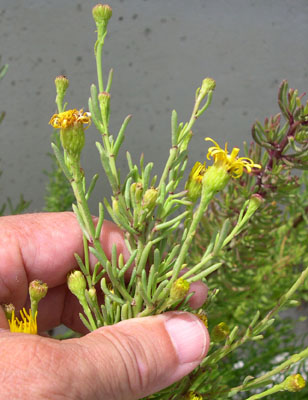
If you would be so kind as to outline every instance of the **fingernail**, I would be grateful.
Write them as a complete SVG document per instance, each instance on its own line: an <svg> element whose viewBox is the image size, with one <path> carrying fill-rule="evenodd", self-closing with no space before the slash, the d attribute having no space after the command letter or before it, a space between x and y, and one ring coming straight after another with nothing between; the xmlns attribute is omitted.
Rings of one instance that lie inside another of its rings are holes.
<svg viewBox="0 0 308 400"><path fill-rule="evenodd" d="M169 334L179 359L180 364L199 362L204 358L208 350L209 342L209 336L206 328L200 319L192 314L185 312L171 312L165 314L165 327Z"/></svg>

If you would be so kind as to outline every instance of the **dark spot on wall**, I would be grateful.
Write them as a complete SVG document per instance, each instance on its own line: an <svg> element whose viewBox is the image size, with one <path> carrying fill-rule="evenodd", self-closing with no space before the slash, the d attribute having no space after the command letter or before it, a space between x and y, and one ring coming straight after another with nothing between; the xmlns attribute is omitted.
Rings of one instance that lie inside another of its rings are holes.
<svg viewBox="0 0 308 400"><path fill-rule="evenodd" d="M16 85L16 81L14 80L11 81L11 86L15 86Z"/></svg>
<svg viewBox="0 0 308 400"><path fill-rule="evenodd" d="M187 36L184 35L180 37L180 41L183 42L187 40Z"/></svg>
<svg viewBox="0 0 308 400"><path fill-rule="evenodd" d="M82 10L82 4L78 3L76 6L77 11L81 12Z"/></svg>
<svg viewBox="0 0 308 400"><path fill-rule="evenodd" d="M144 29L144 33L146 37L147 36L148 37L152 31L151 28L148 27Z"/></svg>
<svg viewBox="0 0 308 400"><path fill-rule="evenodd" d="M82 56L77 56L76 58L76 62L79 63L83 60Z"/></svg>
<svg viewBox="0 0 308 400"><path fill-rule="evenodd" d="M57 62L56 61L56 59L52 58L51 61L53 63Z"/></svg>
<svg viewBox="0 0 308 400"><path fill-rule="evenodd" d="M119 16L118 19L118 21L123 21L123 16Z"/></svg>
<svg viewBox="0 0 308 400"><path fill-rule="evenodd" d="M230 99L228 97L224 97L221 103L223 107L228 101Z"/></svg>
<svg viewBox="0 0 308 400"><path fill-rule="evenodd" d="M39 90L34 93L38 96L41 94L41 91Z"/></svg>
<svg viewBox="0 0 308 400"><path fill-rule="evenodd" d="M151 132L154 130L155 126L155 124L150 124L149 129Z"/></svg>
<svg viewBox="0 0 308 400"><path fill-rule="evenodd" d="M132 67L130 66L133 66L133 62L129 62L128 65L128 66Z"/></svg>
<svg viewBox="0 0 308 400"><path fill-rule="evenodd" d="M248 111L244 110L242 113L243 116L247 116L248 115Z"/></svg>
<svg viewBox="0 0 308 400"><path fill-rule="evenodd" d="M138 18L138 14L133 14L132 19L135 20Z"/></svg>
<svg viewBox="0 0 308 400"><path fill-rule="evenodd" d="M161 18L160 21L162 23L166 23L167 21L167 19L165 18Z"/></svg>
<svg viewBox="0 0 308 400"><path fill-rule="evenodd" d="M279 82L280 81L276 78L274 79L273 79L270 85L271 88L274 88L278 86Z"/></svg>
<svg viewBox="0 0 308 400"><path fill-rule="evenodd" d="M24 127L25 125L26 127L29 123L29 121L25 120L23 122Z"/></svg>
<svg viewBox="0 0 308 400"><path fill-rule="evenodd" d="M168 94L166 97L167 102L168 101L170 100L170 96Z"/></svg>

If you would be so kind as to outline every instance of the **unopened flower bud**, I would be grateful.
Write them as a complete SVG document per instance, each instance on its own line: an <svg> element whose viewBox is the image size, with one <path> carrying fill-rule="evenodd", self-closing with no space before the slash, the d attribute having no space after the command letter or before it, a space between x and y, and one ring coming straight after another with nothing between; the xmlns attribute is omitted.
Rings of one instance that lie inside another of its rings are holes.
<svg viewBox="0 0 308 400"><path fill-rule="evenodd" d="M173 302L179 301L183 299L187 294L189 290L190 286L189 282L182 278L179 278L173 283L170 292L170 300Z"/></svg>
<svg viewBox="0 0 308 400"><path fill-rule="evenodd" d="M79 299L82 298L82 300L85 296L85 291L87 284L86 285L86 280L84 276L81 271L77 270L72 272L68 275L67 281L69 290Z"/></svg>
<svg viewBox="0 0 308 400"><path fill-rule="evenodd" d="M130 189L131 195L135 200L136 204L140 204L142 199L143 190L143 186L142 183L138 182L139 183L134 182L131 186Z"/></svg>
<svg viewBox="0 0 308 400"><path fill-rule="evenodd" d="M67 77L63 75L62 75L55 77L55 83L57 94L61 96L62 97L64 97L66 91L69 85L69 81Z"/></svg>
<svg viewBox="0 0 308 400"><path fill-rule="evenodd" d="M250 199L248 205L246 214L249 216L253 215L258 208L259 208L262 203L264 203L264 199L261 195L257 194L253 194Z"/></svg>
<svg viewBox="0 0 308 400"><path fill-rule="evenodd" d="M96 290L95 287L91 287L87 292L91 301L94 303L96 302L97 298Z"/></svg>
<svg viewBox="0 0 308 400"><path fill-rule="evenodd" d="M200 95L204 96L210 92L208 91L213 91L216 87L216 81L213 79L208 77L203 80L200 91Z"/></svg>
<svg viewBox="0 0 308 400"><path fill-rule="evenodd" d="M103 122L108 124L109 116L110 112L110 94L107 92L101 92L100 94L99 92L98 98L100 106L101 113L103 118Z"/></svg>
<svg viewBox="0 0 308 400"><path fill-rule="evenodd" d="M93 18L97 24L107 23L111 17L112 15L112 10L110 6L106 4L97 4L97 5L93 7L92 12Z"/></svg>
<svg viewBox="0 0 308 400"><path fill-rule="evenodd" d="M214 342L218 342L222 341L226 339L230 332L230 330L227 324L223 322L220 323L214 327L211 333L211 338Z"/></svg>
<svg viewBox="0 0 308 400"><path fill-rule="evenodd" d="M15 306L11 303L7 304L3 304L2 307L6 316L7 320L11 320L13 313L15 310Z"/></svg>
<svg viewBox="0 0 308 400"><path fill-rule="evenodd" d="M40 300L46 296L48 289L48 288L47 284L39 280L35 280L29 283L29 292L31 303L34 302L38 303Z"/></svg>
<svg viewBox="0 0 308 400"><path fill-rule="evenodd" d="M152 187L153 188L147 189L145 193L142 200L142 204L143 208L147 208L148 210L152 210L155 206L158 195L158 190Z"/></svg>
<svg viewBox="0 0 308 400"><path fill-rule="evenodd" d="M306 383L303 377L299 374L293 374L286 378L282 385L284 389L290 392L296 392L302 390L306 385Z"/></svg>

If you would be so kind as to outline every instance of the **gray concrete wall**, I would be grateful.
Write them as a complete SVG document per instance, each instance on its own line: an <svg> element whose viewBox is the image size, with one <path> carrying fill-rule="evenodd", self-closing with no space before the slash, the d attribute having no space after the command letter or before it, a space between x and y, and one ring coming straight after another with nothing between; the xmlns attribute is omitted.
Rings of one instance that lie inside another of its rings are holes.
<svg viewBox="0 0 308 400"><path fill-rule="evenodd" d="M307 90L308 66L307 62L308 46L308 0L111 0L113 15L105 48L105 72L112 66L115 71L112 92L112 106L111 129L116 132L126 114L134 114L127 131L126 146L136 160L143 151L146 161L156 161L156 172L160 172L167 157L170 140L170 113L174 107L183 121L190 115L195 89L206 75L217 79L217 88L211 108L196 124L190 154L190 164L204 159L207 147L203 139L207 134L217 139L222 145L224 141L240 146L243 140L250 140L250 129L253 122L279 110L275 104L279 82L286 77L292 87L297 87L302 91ZM50 164L45 154L50 150L50 136L53 130L48 124L50 116L56 111L54 77L63 73L71 79L67 99L71 108L87 107L90 84L96 81L93 47L95 39L95 26L90 13L95 1L53 0L0 0L0 52L3 63L10 63L7 75L0 85L0 111L5 110L7 114L0 128L0 168L4 170L0 182L1 198L18 196L20 192L32 200L31 211L43 208L44 187L46 182L43 172ZM82 161L89 175L101 170L99 159L94 143L98 137L93 126L87 132L87 143ZM93 213L98 199L110 192L102 178L92 200ZM124 150L121 154L120 166L124 168L126 163Z"/></svg>

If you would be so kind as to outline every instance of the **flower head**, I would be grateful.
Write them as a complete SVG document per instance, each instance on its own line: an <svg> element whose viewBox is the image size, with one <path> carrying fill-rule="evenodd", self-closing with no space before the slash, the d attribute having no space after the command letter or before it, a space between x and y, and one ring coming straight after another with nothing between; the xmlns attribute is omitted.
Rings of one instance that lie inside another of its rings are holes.
<svg viewBox="0 0 308 400"><path fill-rule="evenodd" d="M261 168L260 164L255 164L251 159L246 157L242 157L238 158L239 148L233 148L230 155L229 153L228 155L227 144L226 142L224 150L212 139L206 136L205 140L213 142L215 146L213 146L208 149L207 157L209 160L211 156L214 160L214 165L224 167L231 176L235 178L240 178L245 170L249 173L252 171L252 168Z"/></svg>
<svg viewBox="0 0 308 400"><path fill-rule="evenodd" d="M288 376L282 384L285 390L292 392L296 392L302 390L306 385L306 383L303 377L299 374L294 374L289 376Z"/></svg>
<svg viewBox="0 0 308 400"><path fill-rule="evenodd" d="M57 129L60 129L60 137L62 146L65 151L71 156L78 159L80 155L85 143L84 125L88 125L86 127L87 129L91 122L90 115L82 110L73 109L53 115L49 122L50 125Z"/></svg>
<svg viewBox="0 0 308 400"><path fill-rule="evenodd" d="M200 162L196 162L191 171L185 187L185 188L188 192L188 196L191 201L196 201L199 197L201 193L202 187L202 180L205 173L206 169L205 163L201 164Z"/></svg>
<svg viewBox="0 0 308 400"><path fill-rule="evenodd" d="M49 122L49 124L58 129L63 129L83 126L83 124L89 125L86 128L90 125L91 121L91 119L88 113L87 112L83 112L83 108L78 111L77 109L72 109L58 114L54 114L51 118Z"/></svg>
<svg viewBox="0 0 308 400"><path fill-rule="evenodd" d="M10 331L12 332L16 332L32 334L37 334L37 313L36 311L34 318L30 309L28 314L24 307L21 311L20 309L20 314L21 320L18 319L15 315L15 311L12 312L12 315L10 320L9 321Z"/></svg>

